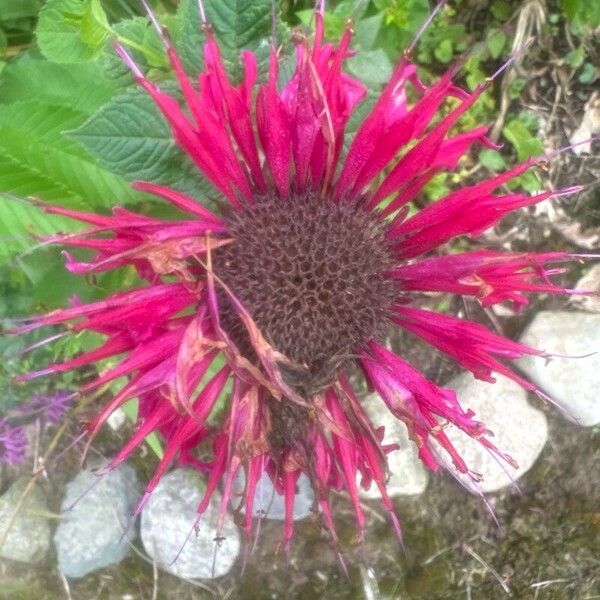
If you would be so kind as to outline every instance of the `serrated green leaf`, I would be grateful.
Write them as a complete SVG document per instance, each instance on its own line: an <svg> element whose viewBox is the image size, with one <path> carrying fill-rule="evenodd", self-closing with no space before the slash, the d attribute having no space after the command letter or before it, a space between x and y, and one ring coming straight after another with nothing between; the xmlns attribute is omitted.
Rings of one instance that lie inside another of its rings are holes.
<svg viewBox="0 0 600 600"><path fill-rule="evenodd" d="M70 136L79 142L105 166L112 172L119 174L129 181L141 179L170 186L203 199L207 193L215 197L214 188L202 177L195 166L176 146L169 128L159 111L144 91L135 86L114 97L77 130L71 132ZM163 89L169 89L164 84Z"/></svg>
<svg viewBox="0 0 600 600"><path fill-rule="evenodd" d="M99 166L89 154L75 142L64 135L65 131L79 127L86 117L84 113L62 106L52 106L40 101L33 100L28 102L19 102L4 106L0 112L0 152L19 164L34 176L39 176L63 188L66 196L78 199L79 206L111 207L117 204L139 202L144 196L132 190L125 180Z"/></svg>
<svg viewBox="0 0 600 600"><path fill-rule="evenodd" d="M165 69L169 64L164 44L157 32L146 17L137 16L117 23L112 30L116 39L124 46L142 72L146 73L152 68ZM131 84L131 72L114 50L111 44L107 44L101 57L101 62L106 76L124 88ZM162 15L161 24L166 27L177 26L177 22L172 15Z"/></svg>
<svg viewBox="0 0 600 600"><path fill-rule="evenodd" d="M215 29L223 55L224 60L230 64L230 73L239 68L239 56L242 49L249 49L265 56L269 52L273 5L272 0L208 0L205 4L208 19Z"/></svg>
<svg viewBox="0 0 600 600"><path fill-rule="evenodd" d="M50 60L60 63L74 63L83 62L94 59L100 52L110 34L110 29L106 15L99 0L48 0L40 13L36 33L39 46L43 54Z"/></svg>
<svg viewBox="0 0 600 600"><path fill-rule="evenodd" d="M79 112L90 115L113 95L116 89L115 85L104 77L101 67L95 62L67 65L50 62L34 50L21 54L16 60L11 61L3 72L0 82L0 104L32 99L32 82L35 82L35 96L48 104L70 107L76 106Z"/></svg>
<svg viewBox="0 0 600 600"><path fill-rule="evenodd" d="M105 76L120 85L126 86L131 84L131 71L123 62L110 45L107 45L103 54L100 60ZM133 17L135 18L125 20L115 25L113 29L116 35L122 39L128 39L142 45L144 38L149 27L148 19L142 17ZM134 48L129 47L128 50L133 59L144 72L146 71L145 58L142 52Z"/></svg>
<svg viewBox="0 0 600 600"><path fill-rule="evenodd" d="M257 57L260 73L265 74L270 50L273 5L272 0L205 0L204 4L208 21L215 32L222 52L223 60L228 71L237 82L242 77L242 69L239 59L240 54L243 49L251 50ZM174 36L176 46L188 73L197 73L203 68L203 49L204 35L202 31L197 0L181 0L177 14L179 26ZM289 28L281 19L277 18L277 38L285 53L289 50L291 36Z"/></svg>
<svg viewBox="0 0 600 600"><path fill-rule="evenodd" d="M137 16L144 10L139 0L103 0L103 6L111 22L116 22Z"/></svg>

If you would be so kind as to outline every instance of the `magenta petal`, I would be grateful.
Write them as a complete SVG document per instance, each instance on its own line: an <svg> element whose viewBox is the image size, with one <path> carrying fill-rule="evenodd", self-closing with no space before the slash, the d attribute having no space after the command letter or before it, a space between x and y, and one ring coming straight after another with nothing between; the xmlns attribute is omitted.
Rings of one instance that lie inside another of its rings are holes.
<svg viewBox="0 0 600 600"><path fill-rule="evenodd" d="M269 81L259 89L256 102L256 116L258 132L269 169L279 195L283 198L287 197L289 190L289 186L291 151L291 137L289 120L283 103L278 94L276 86L278 72L277 57L272 51L270 62Z"/></svg>
<svg viewBox="0 0 600 600"><path fill-rule="evenodd" d="M528 390L535 391L536 387L532 383L517 375L496 358L515 359L526 355L543 356L544 352L529 347L525 345L494 334L481 325L467 321L448 315L420 309L403 306L395 306L393 321L405 329L420 337L443 352L451 356L460 364L472 372L478 378L492 383L495 381L492 375L493 370L512 379Z"/></svg>
<svg viewBox="0 0 600 600"><path fill-rule="evenodd" d="M559 252L535 254L500 253L482 250L426 259L411 264L403 265L394 270L392 276L397 279L404 290L437 291L476 296L485 307L508 299L517 307L527 303L526 293L570 293L566 289L551 282L548 277L563 270L559 269L546 269L545 264L549 262L563 262L570 258L568 254Z"/></svg>

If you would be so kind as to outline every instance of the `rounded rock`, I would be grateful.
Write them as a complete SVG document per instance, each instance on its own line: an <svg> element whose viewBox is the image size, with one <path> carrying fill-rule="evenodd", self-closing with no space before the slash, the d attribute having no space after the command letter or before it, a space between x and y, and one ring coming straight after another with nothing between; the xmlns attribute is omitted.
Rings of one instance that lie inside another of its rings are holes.
<svg viewBox="0 0 600 600"><path fill-rule="evenodd" d="M137 477L133 468L127 464L99 476L93 469L82 470L67 486L61 505L61 519L54 536L59 569L65 576L78 578L103 567L120 562L130 551L129 543L136 537L136 525L130 522L132 513L140 492Z"/></svg>
<svg viewBox="0 0 600 600"><path fill-rule="evenodd" d="M512 457L519 467L515 469L487 450L477 441L452 424L443 429L450 440L471 471L480 474L482 478L478 485L479 490L485 493L494 492L511 485L531 468L544 447L548 436L547 422L544 414L527 403L527 393L514 381L498 374L493 374L497 382L492 384L475 379L470 373L463 373L455 378L446 386L456 390L459 402L463 409L471 409L475 414L474 419L482 422L495 436L490 440L497 448ZM455 474L471 490L470 479L459 473Z"/></svg>
<svg viewBox="0 0 600 600"><path fill-rule="evenodd" d="M528 356L519 360L519 365L530 378L564 410L566 416L576 423L585 426L593 426L600 423L600 402L597 397L600 386L600 314L557 311L543 311L538 313L521 338L521 342L559 356L549 358Z"/></svg>
<svg viewBox="0 0 600 600"><path fill-rule="evenodd" d="M21 498L29 482L25 477L14 482L0 499L0 536L4 535L6 529L10 526L6 539L0 551L0 557L16 561L32 564L37 564L43 561L47 554L50 546L51 529L49 522L43 514L48 512L45 498L40 488L34 486L27 494L21 504ZM19 511L14 521L10 524L14 511L20 505Z"/></svg>
<svg viewBox="0 0 600 600"><path fill-rule="evenodd" d="M586 273L577 283L575 288L593 293L586 295L574 295L570 297L570 302L578 308L588 312L600 313L600 264L596 264L589 269Z"/></svg>
<svg viewBox="0 0 600 600"><path fill-rule="evenodd" d="M383 425L385 427L384 444L399 444L399 449L393 451L387 455L388 467L390 475L387 485L388 494L392 497L408 495L418 495L424 492L428 483L428 474L423 464L419 458L416 446L409 438L406 425L390 413L382 399L376 394L369 394L361 403L367 414L376 427ZM360 489L360 496L367 499L380 499L381 495L375 483L372 483L368 490Z"/></svg>
<svg viewBox="0 0 600 600"><path fill-rule="evenodd" d="M194 471L187 469L177 469L164 476L154 490L142 512L141 523L141 537L145 550L158 564L162 569L182 578L198 578L209 579L223 576L230 570L237 558L240 548L240 534L231 517L226 515L223 529L220 533L219 544L215 542L215 527L220 505L220 494L215 492L205 513L198 518L197 508L202 496L203 481Z"/></svg>
<svg viewBox="0 0 600 600"><path fill-rule="evenodd" d="M283 521L285 517L285 507L284 496L276 492L270 478L264 471L257 482L253 506L254 514L257 518L263 518ZM306 474L302 473L299 477L296 486L297 491L294 499L293 518L294 522L310 516L315 497L310 481ZM237 506L236 494L242 495L245 483L244 474L241 470L234 482L234 498L231 504ZM245 509L243 505L240 512L245 515Z"/></svg>

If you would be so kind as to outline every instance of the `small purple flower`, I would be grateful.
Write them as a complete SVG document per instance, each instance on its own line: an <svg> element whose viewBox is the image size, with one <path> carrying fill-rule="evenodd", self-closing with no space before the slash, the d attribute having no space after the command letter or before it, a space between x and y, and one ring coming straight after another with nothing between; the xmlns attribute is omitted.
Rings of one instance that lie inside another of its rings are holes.
<svg viewBox="0 0 600 600"><path fill-rule="evenodd" d="M48 395L40 394L36 394L28 401L16 407L15 411L21 419L28 419L35 418L44 420L46 423L55 424L59 422L68 410L73 395L65 391L60 391Z"/></svg>
<svg viewBox="0 0 600 600"><path fill-rule="evenodd" d="M25 460L25 455L27 444L27 439L21 427L17 426L12 426L7 419L0 419L0 462L12 466L22 464Z"/></svg>
<svg viewBox="0 0 600 600"><path fill-rule="evenodd" d="M42 398L42 402L45 404L44 409L46 420L48 423L57 424L63 417L69 409L73 394L63 391L61 391Z"/></svg>

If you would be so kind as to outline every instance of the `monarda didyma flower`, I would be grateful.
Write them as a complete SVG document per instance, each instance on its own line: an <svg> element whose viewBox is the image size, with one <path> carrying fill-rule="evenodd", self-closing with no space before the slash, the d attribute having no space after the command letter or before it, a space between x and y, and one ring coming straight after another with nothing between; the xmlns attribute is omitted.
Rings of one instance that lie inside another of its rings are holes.
<svg viewBox="0 0 600 600"><path fill-rule="evenodd" d="M396 449L382 444L383 430L370 422L349 380L349 371L358 369L394 416L405 423L423 461L432 471L444 467L477 485L477 478L446 437L445 425L451 422L508 463L514 462L491 443L488 430L467 407L461 407L453 390L439 387L384 345L391 328L400 327L421 338L485 381L494 382L493 371L514 379L526 389L541 394L534 385L513 372L504 360L544 353L492 333L478 324L410 305L415 292L443 291L475 297L486 307L506 300L520 307L530 292L567 293L548 278L561 270L546 265L570 259L566 253L507 253L479 250L438 257L434 251L457 236L477 236L510 212L574 190L528 194L502 191L505 184L537 164L533 158L477 184L461 188L410 216L408 206L436 174L454 169L473 144L492 146L483 126L454 136L452 128L492 82L492 78L469 94L452 83L458 66L429 87L419 79L416 66L405 55L345 152L345 126L366 93L363 85L343 72L353 32L348 28L337 46L324 42L322 13L316 11L314 39L296 36L297 67L286 85L278 87L278 52L272 49L267 81L257 86L257 59L244 51L242 84L233 86L224 68L217 41L205 21L204 71L192 80L152 13L183 94L185 107L142 74L121 45L116 49L168 121L175 140L220 193L219 212L211 211L198 200L152 182L135 181L135 188L166 200L187 216L178 220L164 220L116 208L111 216L84 213L45 204L45 210L89 224L83 232L52 237L53 242L91 250L94 258L85 263L66 253L68 270L84 276L132 265L147 283L94 303L73 305L30 320L19 331L67 323L71 332L92 331L106 336L99 348L25 377L55 374L113 357L119 361L80 389L84 394L127 375L128 381L87 427L91 440L113 411L131 398L139 397L139 414L134 434L110 464L119 466L152 431L162 434L165 451L139 507L173 463L192 466L206 476L206 489L198 510L204 512L218 486L222 489L221 518L231 505L245 511L242 525L249 536L254 530L253 502L258 479L266 472L285 502L284 541L291 540L296 482L304 472L315 490L315 511L337 543L331 504L332 489L348 494L360 534L366 522L359 499L359 487L377 486L394 527L400 529L386 486L386 454ZM217 427L210 417L228 381L232 384L225 415ZM205 375L219 354L224 366L206 381ZM232 490L242 471L245 484L241 500ZM444 114L446 99L454 98L454 109Z"/></svg>

